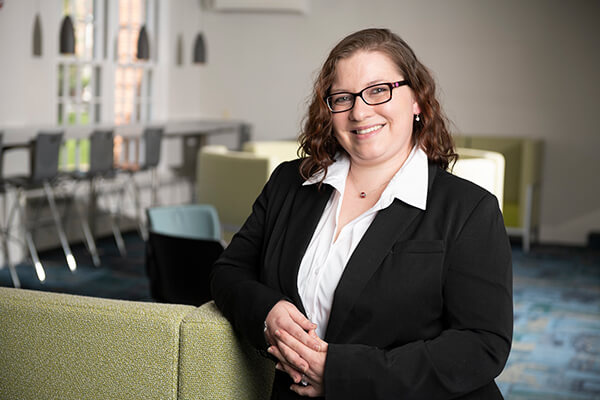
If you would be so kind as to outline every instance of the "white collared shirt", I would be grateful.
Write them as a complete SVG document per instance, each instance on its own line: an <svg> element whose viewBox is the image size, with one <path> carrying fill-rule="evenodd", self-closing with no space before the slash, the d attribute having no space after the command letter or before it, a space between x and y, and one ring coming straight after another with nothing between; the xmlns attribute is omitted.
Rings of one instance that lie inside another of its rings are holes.
<svg viewBox="0 0 600 400"><path fill-rule="evenodd" d="M329 168L324 183L331 185L334 189L313 235L299 267L297 285L308 319L317 324L317 335L324 339L335 291L350 257L375 217L378 211L386 208L391 205L395 198L425 211L428 182L428 160L423 150L415 146L406 161L390 181L374 206L344 226L335 242L334 239L350 164L348 157L340 154ZM319 183L322 171L305 181L304 185Z"/></svg>

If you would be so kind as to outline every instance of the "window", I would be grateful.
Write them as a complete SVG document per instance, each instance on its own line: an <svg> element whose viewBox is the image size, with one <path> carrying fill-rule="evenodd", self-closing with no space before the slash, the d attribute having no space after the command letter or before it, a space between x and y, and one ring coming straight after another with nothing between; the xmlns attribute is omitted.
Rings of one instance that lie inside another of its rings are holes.
<svg viewBox="0 0 600 400"><path fill-rule="evenodd" d="M75 39L75 53L71 55L60 55L58 66L58 98L57 121L59 125L86 125L100 122L102 110L101 91L102 73L100 48L101 50L103 42L102 37L99 33L103 31L99 25L103 18L99 18L104 10L105 0L62 0L62 7L63 15L71 17L73 23Z"/></svg>
<svg viewBox="0 0 600 400"><path fill-rule="evenodd" d="M151 0L119 0L119 17L117 43L117 65L115 73L115 92L114 105L115 125L145 122L150 121L152 116L152 94L154 61L156 57L155 51L154 20L154 8L155 2ZM150 45L150 56L148 60L141 60L137 58L137 52L138 38L142 27L146 27Z"/></svg>

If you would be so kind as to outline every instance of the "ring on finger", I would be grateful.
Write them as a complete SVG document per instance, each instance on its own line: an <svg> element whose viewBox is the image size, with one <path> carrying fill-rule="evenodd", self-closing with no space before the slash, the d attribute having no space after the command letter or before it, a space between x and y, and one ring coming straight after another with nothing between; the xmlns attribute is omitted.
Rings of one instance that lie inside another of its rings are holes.
<svg viewBox="0 0 600 400"><path fill-rule="evenodd" d="M305 374L302 374L300 384L303 386L308 386L309 384L307 380L307 378Z"/></svg>

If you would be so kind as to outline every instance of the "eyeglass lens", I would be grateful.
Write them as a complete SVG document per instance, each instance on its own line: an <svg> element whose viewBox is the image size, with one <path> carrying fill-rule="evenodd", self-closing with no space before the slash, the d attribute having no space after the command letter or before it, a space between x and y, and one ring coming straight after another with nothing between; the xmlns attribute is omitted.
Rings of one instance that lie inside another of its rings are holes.
<svg viewBox="0 0 600 400"><path fill-rule="evenodd" d="M391 98L391 87L387 84L381 84L364 88L358 95L369 105L377 105L389 101ZM355 95L351 93L346 93L345 92L331 95L327 98L328 104L332 111L336 112L340 112L348 110L354 106L355 100Z"/></svg>

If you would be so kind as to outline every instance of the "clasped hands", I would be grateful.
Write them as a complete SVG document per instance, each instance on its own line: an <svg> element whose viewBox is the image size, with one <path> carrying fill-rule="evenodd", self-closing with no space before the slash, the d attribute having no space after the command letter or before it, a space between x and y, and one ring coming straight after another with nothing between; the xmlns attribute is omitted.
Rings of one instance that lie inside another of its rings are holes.
<svg viewBox="0 0 600 400"><path fill-rule="evenodd" d="M265 339L269 345L268 352L278 360L276 368L285 372L293 379L294 383L289 389L303 396L315 397L324 395L324 385L323 378L328 344L319 338L315 331L317 326L309 320L290 302L281 299L269 312L266 319ZM307 383L306 387L301 382Z"/></svg>

